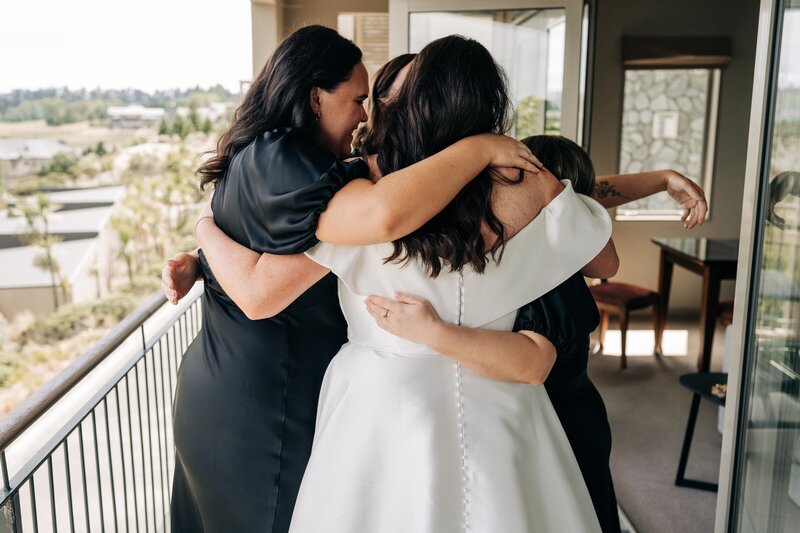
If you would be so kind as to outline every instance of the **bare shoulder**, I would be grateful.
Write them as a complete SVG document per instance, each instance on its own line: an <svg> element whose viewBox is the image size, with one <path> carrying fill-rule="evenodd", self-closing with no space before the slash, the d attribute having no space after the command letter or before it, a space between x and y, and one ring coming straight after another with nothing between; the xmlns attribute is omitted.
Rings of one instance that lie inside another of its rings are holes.
<svg viewBox="0 0 800 533"><path fill-rule="evenodd" d="M492 193L492 206L495 214L505 225L509 235L513 235L535 218L545 206L563 190L563 186L552 173L545 169L538 174L525 173L523 181L519 183L507 183L500 181L495 182ZM517 179L518 171L514 169L502 169L501 173L505 178Z"/></svg>

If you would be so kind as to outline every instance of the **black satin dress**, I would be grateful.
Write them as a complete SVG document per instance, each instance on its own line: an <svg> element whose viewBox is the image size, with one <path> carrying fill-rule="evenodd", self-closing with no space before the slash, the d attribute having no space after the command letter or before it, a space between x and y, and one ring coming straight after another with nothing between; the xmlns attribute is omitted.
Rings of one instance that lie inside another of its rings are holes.
<svg viewBox="0 0 800 533"><path fill-rule="evenodd" d="M201 252L200 261L205 280L202 330L184 355L179 371L174 410L176 462L171 508L172 530L177 533L223 532L258 532L283 533L288 530L297 493L311 450L320 386L327 366L346 339L346 324L339 305L336 279L331 273L311 288L284 311L270 319L250 321L220 287ZM315 234L318 217L334 193L353 177L367 177L368 169L362 161L343 163L313 145L297 130L284 129L265 134L235 155L224 178L217 184L212 205L217 225L234 240L254 250L279 254L300 254L317 243Z"/></svg>
<svg viewBox="0 0 800 533"><path fill-rule="evenodd" d="M599 316L596 305L582 275L576 274L542 297L520 309L514 329L534 331L548 338L557 349L557 359L545 385L552 404L561 422L576 457L604 533L618 533L620 529L616 498L609 465L611 449L611 433L606 410L602 398L587 374L590 333L599 325Z"/></svg>

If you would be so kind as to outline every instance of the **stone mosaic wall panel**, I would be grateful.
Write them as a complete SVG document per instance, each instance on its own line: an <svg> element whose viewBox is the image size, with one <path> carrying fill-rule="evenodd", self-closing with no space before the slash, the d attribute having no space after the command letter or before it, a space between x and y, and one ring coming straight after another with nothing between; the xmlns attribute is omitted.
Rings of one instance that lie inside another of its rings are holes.
<svg viewBox="0 0 800 533"><path fill-rule="evenodd" d="M700 69L686 70L626 70L625 75L623 118L620 160L620 173L630 173L667 168L671 168L702 184L706 135L707 110L712 71ZM674 202L664 193L626 205L624 209L618 209L617 214L621 216L644 210L657 214L677 213Z"/></svg>

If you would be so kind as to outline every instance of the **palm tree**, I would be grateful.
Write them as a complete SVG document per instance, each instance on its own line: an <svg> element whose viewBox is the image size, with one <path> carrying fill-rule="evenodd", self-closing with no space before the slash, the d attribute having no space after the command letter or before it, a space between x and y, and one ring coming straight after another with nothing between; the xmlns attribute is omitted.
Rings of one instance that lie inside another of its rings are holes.
<svg viewBox="0 0 800 533"><path fill-rule="evenodd" d="M19 203L19 209L26 222L27 227L22 239L25 243L42 249L43 253L34 259L34 265L50 273L53 296L54 306L57 310L59 306L58 287L63 285L61 281L60 266L53 253L54 246L64 239L58 236L51 235L49 231L49 216L58 209L45 194L38 193L32 199Z"/></svg>
<svg viewBox="0 0 800 533"><path fill-rule="evenodd" d="M111 223L118 235L120 247L119 252L119 257L123 259L126 265L129 280L131 285L134 285L133 266L133 261L135 242L137 229L130 216L118 215L111 218Z"/></svg>

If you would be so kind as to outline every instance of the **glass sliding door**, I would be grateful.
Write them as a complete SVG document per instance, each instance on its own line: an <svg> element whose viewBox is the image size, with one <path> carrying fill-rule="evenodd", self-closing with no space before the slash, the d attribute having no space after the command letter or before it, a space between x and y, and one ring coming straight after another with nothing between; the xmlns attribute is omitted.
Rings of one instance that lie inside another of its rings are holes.
<svg viewBox="0 0 800 533"><path fill-rule="evenodd" d="M585 95L586 72L582 67L587 59L589 12L582 0L493 0L464 2L456 0L390 0L390 23L393 33L390 37L390 49L393 56L403 52L417 52L433 40L449 35L460 34L477 40L489 50L505 71L516 112L511 134L519 138L539 134L560 134L579 141L584 118L583 110Z"/></svg>
<svg viewBox="0 0 800 533"><path fill-rule="evenodd" d="M764 153L765 161L761 168L761 189L760 214L757 219L751 291L750 317L745 324L746 350L742 375L738 439L734 456L729 530L747 533L784 533L800 531L800 0L777 2L773 56L775 65L770 73Z"/></svg>
<svg viewBox="0 0 800 533"><path fill-rule="evenodd" d="M418 52L431 41L449 35L458 34L473 38L490 50L507 75L510 90L517 111L514 123L515 135L520 138L540 134L559 134L562 102L562 84L564 59L565 9L529 9L524 10L411 13L409 21L409 52Z"/></svg>

